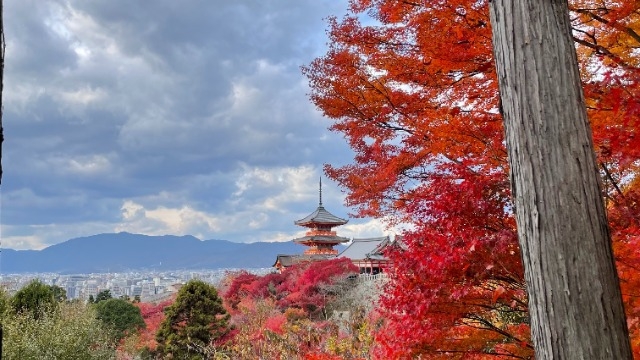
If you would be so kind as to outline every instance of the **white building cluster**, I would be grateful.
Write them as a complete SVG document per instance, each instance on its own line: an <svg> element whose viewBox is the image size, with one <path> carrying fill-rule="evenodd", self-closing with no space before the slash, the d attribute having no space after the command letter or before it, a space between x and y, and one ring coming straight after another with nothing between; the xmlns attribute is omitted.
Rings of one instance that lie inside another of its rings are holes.
<svg viewBox="0 0 640 360"><path fill-rule="evenodd" d="M65 275L50 273L26 274L10 274L1 276L0 285L10 294L15 293L34 279L38 279L48 285L54 285L63 288L66 292L68 300L78 299L87 301L92 295L94 299L100 291L109 290L112 297L116 298L125 297L132 299L138 298L143 302L152 302L169 296L177 291L181 285L192 279L198 279L217 286L225 275L230 272L240 271L242 269L213 269L215 270L151 272L136 271L124 273L101 273ZM273 269L244 269L257 274L265 274Z"/></svg>

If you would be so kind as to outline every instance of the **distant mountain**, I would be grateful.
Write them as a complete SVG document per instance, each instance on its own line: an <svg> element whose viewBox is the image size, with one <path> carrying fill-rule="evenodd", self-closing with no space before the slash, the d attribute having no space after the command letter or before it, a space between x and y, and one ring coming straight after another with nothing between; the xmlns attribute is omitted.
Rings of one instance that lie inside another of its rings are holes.
<svg viewBox="0 0 640 360"><path fill-rule="evenodd" d="M47 272L63 273L122 272L134 270L169 270L192 269L244 268L271 267L276 259L277 254L298 254L304 252L304 246L290 242L276 242L238 243L222 240L210 240L202 241L192 236L150 236L123 232L115 234L103 234L72 239L40 250L22 250L2 249L0 270L4 273Z"/></svg>

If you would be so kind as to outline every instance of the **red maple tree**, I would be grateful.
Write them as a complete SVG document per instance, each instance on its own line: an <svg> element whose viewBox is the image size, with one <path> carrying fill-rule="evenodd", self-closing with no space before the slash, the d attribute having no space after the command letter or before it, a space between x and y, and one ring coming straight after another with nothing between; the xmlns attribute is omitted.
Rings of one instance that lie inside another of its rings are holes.
<svg viewBox="0 0 640 360"><path fill-rule="evenodd" d="M282 273L275 273L259 276L245 272L234 275L224 295L225 300L233 310L237 310L243 301L252 301L269 298L274 300L278 308L283 312L291 307L303 310L308 315L314 317L320 316L321 312L331 297L322 291L322 285L330 284L358 271L349 259L342 258L322 261L305 261L288 268Z"/></svg>
<svg viewBox="0 0 640 360"><path fill-rule="evenodd" d="M388 322L378 338L380 358L428 356L436 358L482 358L498 356L527 358L533 355L528 326L527 303L510 193L507 162L492 51L487 1L445 0L411 2L396 0L352 0L348 16L329 19L330 46L327 54L302 69L310 80L312 101L333 122L331 130L343 133L355 153L354 163L341 167L325 166L326 173L348 190L347 204L355 208L357 216L383 217L394 223L408 222L414 226L404 237L405 246L390 254L396 267L382 304ZM606 1L575 0L571 2L575 38L581 63L584 87L611 223L611 228L635 351L639 351L637 287L638 277L638 220L640 139L638 132L640 61L636 48L640 45L638 3L632 0Z"/></svg>
<svg viewBox="0 0 640 360"><path fill-rule="evenodd" d="M175 301L175 296L159 303L137 303L135 304L140 310L145 323L146 327L140 331L137 344L136 345L137 349L142 349L147 348L150 350L155 350L157 343L155 339L155 335L160 325L164 319L164 309L169 306Z"/></svg>

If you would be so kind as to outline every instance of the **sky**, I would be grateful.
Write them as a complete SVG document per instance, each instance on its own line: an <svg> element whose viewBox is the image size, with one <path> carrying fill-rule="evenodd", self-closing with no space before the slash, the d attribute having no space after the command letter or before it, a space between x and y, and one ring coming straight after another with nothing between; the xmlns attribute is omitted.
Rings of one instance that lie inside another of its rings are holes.
<svg viewBox="0 0 640 360"><path fill-rule="evenodd" d="M153 1L107 0L4 0L6 55L3 99L5 136L2 158L4 173L0 190L2 248L39 249L73 238L122 231L151 235L193 235L203 240L220 239L238 242L287 241L302 235L305 229L295 226L292 221L305 217L318 206L318 185L324 163L347 164L354 157L342 135L326 130L331 123L308 100L309 87L299 68L326 52L326 17L346 15L348 0L157 0ZM337 232L349 238L379 236L395 233L378 219L352 219ZM348 219L351 209L344 206L344 194L337 184L323 176L323 204L331 213Z"/></svg>

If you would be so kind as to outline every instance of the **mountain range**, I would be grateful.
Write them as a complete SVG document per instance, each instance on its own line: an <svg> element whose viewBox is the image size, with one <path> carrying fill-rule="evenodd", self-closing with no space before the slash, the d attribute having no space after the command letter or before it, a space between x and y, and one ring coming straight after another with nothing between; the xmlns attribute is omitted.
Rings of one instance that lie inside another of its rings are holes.
<svg viewBox="0 0 640 360"><path fill-rule="evenodd" d="M76 238L39 250L22 250L2 249L0 267L1 273L41 273L46 272L69 274L134 271L139 270L155 270L159 271L234 268L257 268L272 267L278 254L298 254L304 252L304 246L291 242L269 242L239 243L223 240L201 240L193 236L150 236L123 232L105 234Z"/></svg>

